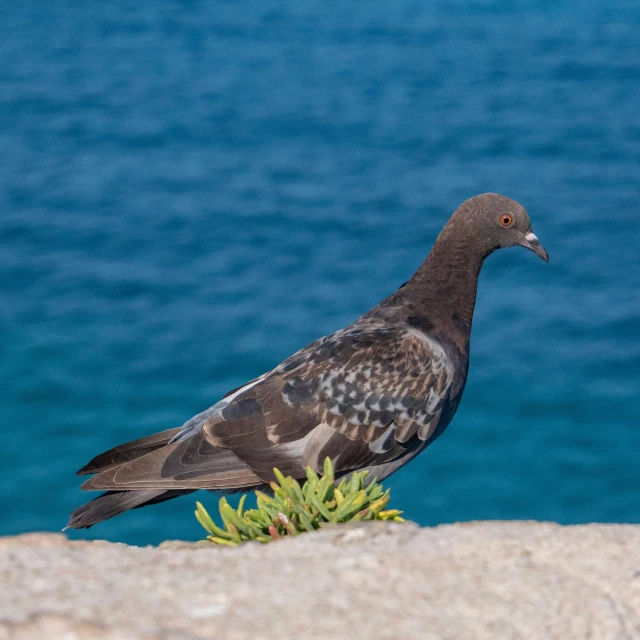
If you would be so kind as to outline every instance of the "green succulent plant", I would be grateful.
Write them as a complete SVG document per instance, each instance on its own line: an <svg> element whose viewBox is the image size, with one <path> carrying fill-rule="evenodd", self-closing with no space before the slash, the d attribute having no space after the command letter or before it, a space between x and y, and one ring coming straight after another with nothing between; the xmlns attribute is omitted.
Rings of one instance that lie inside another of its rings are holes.
<svg viewBox="0 0 640 640"><path fill-rule="evenodd" d="M390 489L385 490L375 479L369 483L364 482L369 471L355 472L344 478L336 485L333 466L330 459L325 458L322 478L308 466L306 470L307 479L302 487L292 476L286 477L277 469L273 469L278 482L271 482L272 496L256 490L257 509L244 510L246 495L241 496L238 508L234 509L223 496L219 502L219 511L223 526L217 526L201 503L197 501L196 518L208 533L207 540L221 545L236 546L244 542L253 540L264 543L284 537L315 530L328 523L340 523L367 520L381 520L402 522L401 511L386 508L390 498Z"/></svg>

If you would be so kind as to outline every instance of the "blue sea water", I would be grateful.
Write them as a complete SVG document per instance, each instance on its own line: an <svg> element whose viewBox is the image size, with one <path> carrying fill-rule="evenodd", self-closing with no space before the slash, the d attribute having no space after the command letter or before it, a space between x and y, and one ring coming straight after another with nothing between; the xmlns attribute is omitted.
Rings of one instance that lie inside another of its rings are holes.
<svg viewBox="0 0 640 640"><path fill-rule="evenodd" d="M86 499L74 474L90 457L116 444L177 425L210 405L228 390L266 371L309 341L346 325L404 282L421 262L449 214L462 200L482 191L499 191L524 203L551 258L549 266L519 248L490 257L482 274L474 326L469 381L460 410L446 433L432 448L388 480L395 505L422 525L487 518L552 520L564 523L599 521L640 522L640 14L638 2L474 0L367 2L157 0L101 3L5 3L0 13L0 534L61 529L69 511ZM73 538L104 538L138 544L203 537L192 515L194 495L120 516Z"/></svg>

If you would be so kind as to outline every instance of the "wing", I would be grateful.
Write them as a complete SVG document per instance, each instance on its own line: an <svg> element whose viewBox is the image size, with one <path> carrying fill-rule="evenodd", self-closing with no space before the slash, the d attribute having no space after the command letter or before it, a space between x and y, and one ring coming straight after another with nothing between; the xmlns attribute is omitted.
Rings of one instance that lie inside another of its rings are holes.
<svg viewBox="0 0 640 640"><path fill-rule="evenodd" d="M273 467L299 478L304 477L306 465L321 470L325 456L331 458L338 473L370 467L381 477L393 472L434 437L450 392L453 368L440 344L415 329L407 327L365 328L350 327L313 343L267 374L228 394L219 403L188 421L181 429L171 430L117 447L91 461L80 473L98 473L83 484L82 489L131 490L240 489L258 486L273 479Z"/></svg>
<svg viewBox="0 0 640 640"><path fill-rule="evenodd" d="M331 457L338 472L385 464L412 453L434 435L449 395L453 375L450 362L444 350L437 342L413 328L403 326L369 329L348 328L315 342L285 361L271 373L236 393L232 400L205 420L200 431L214 448L230 451L265 482L273 478L272 469L277 466L283 473L301 477L307 465L320 470L325 456Z"/></svg>

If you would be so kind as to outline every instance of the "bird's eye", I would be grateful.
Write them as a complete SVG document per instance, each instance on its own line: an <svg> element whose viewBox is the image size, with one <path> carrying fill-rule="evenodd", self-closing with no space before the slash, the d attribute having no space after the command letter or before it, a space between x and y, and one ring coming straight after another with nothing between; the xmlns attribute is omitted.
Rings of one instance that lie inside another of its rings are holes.
<svg viewBox="0 0 640 640"><path fill-rule="evenodd" d="M511 215L507 214L504 214L500 216L499 220L501 225L505 227L509 227L513 224L513 219Z"/></svg>

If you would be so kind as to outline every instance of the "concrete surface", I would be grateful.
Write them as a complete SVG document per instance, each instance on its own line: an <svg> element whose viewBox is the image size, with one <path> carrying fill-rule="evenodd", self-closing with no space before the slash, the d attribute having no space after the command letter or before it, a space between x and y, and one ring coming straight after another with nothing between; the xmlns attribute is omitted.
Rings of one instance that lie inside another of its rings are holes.
<svg viewBox="0 0 640 640"><path fill-rule="evenodd" d="M411 524L370 523L338 527L264 545L253 543L234 549L165 542L160 548L139 548L104 542L69 542L60 534L32 534L0 539L0 639L126 640L131 639L195 640L205 638L243 640L416 638L422 640L503 640L640 639L640 525L591 525L570 527L534 522L478 522L421 529Z"/></svg>

